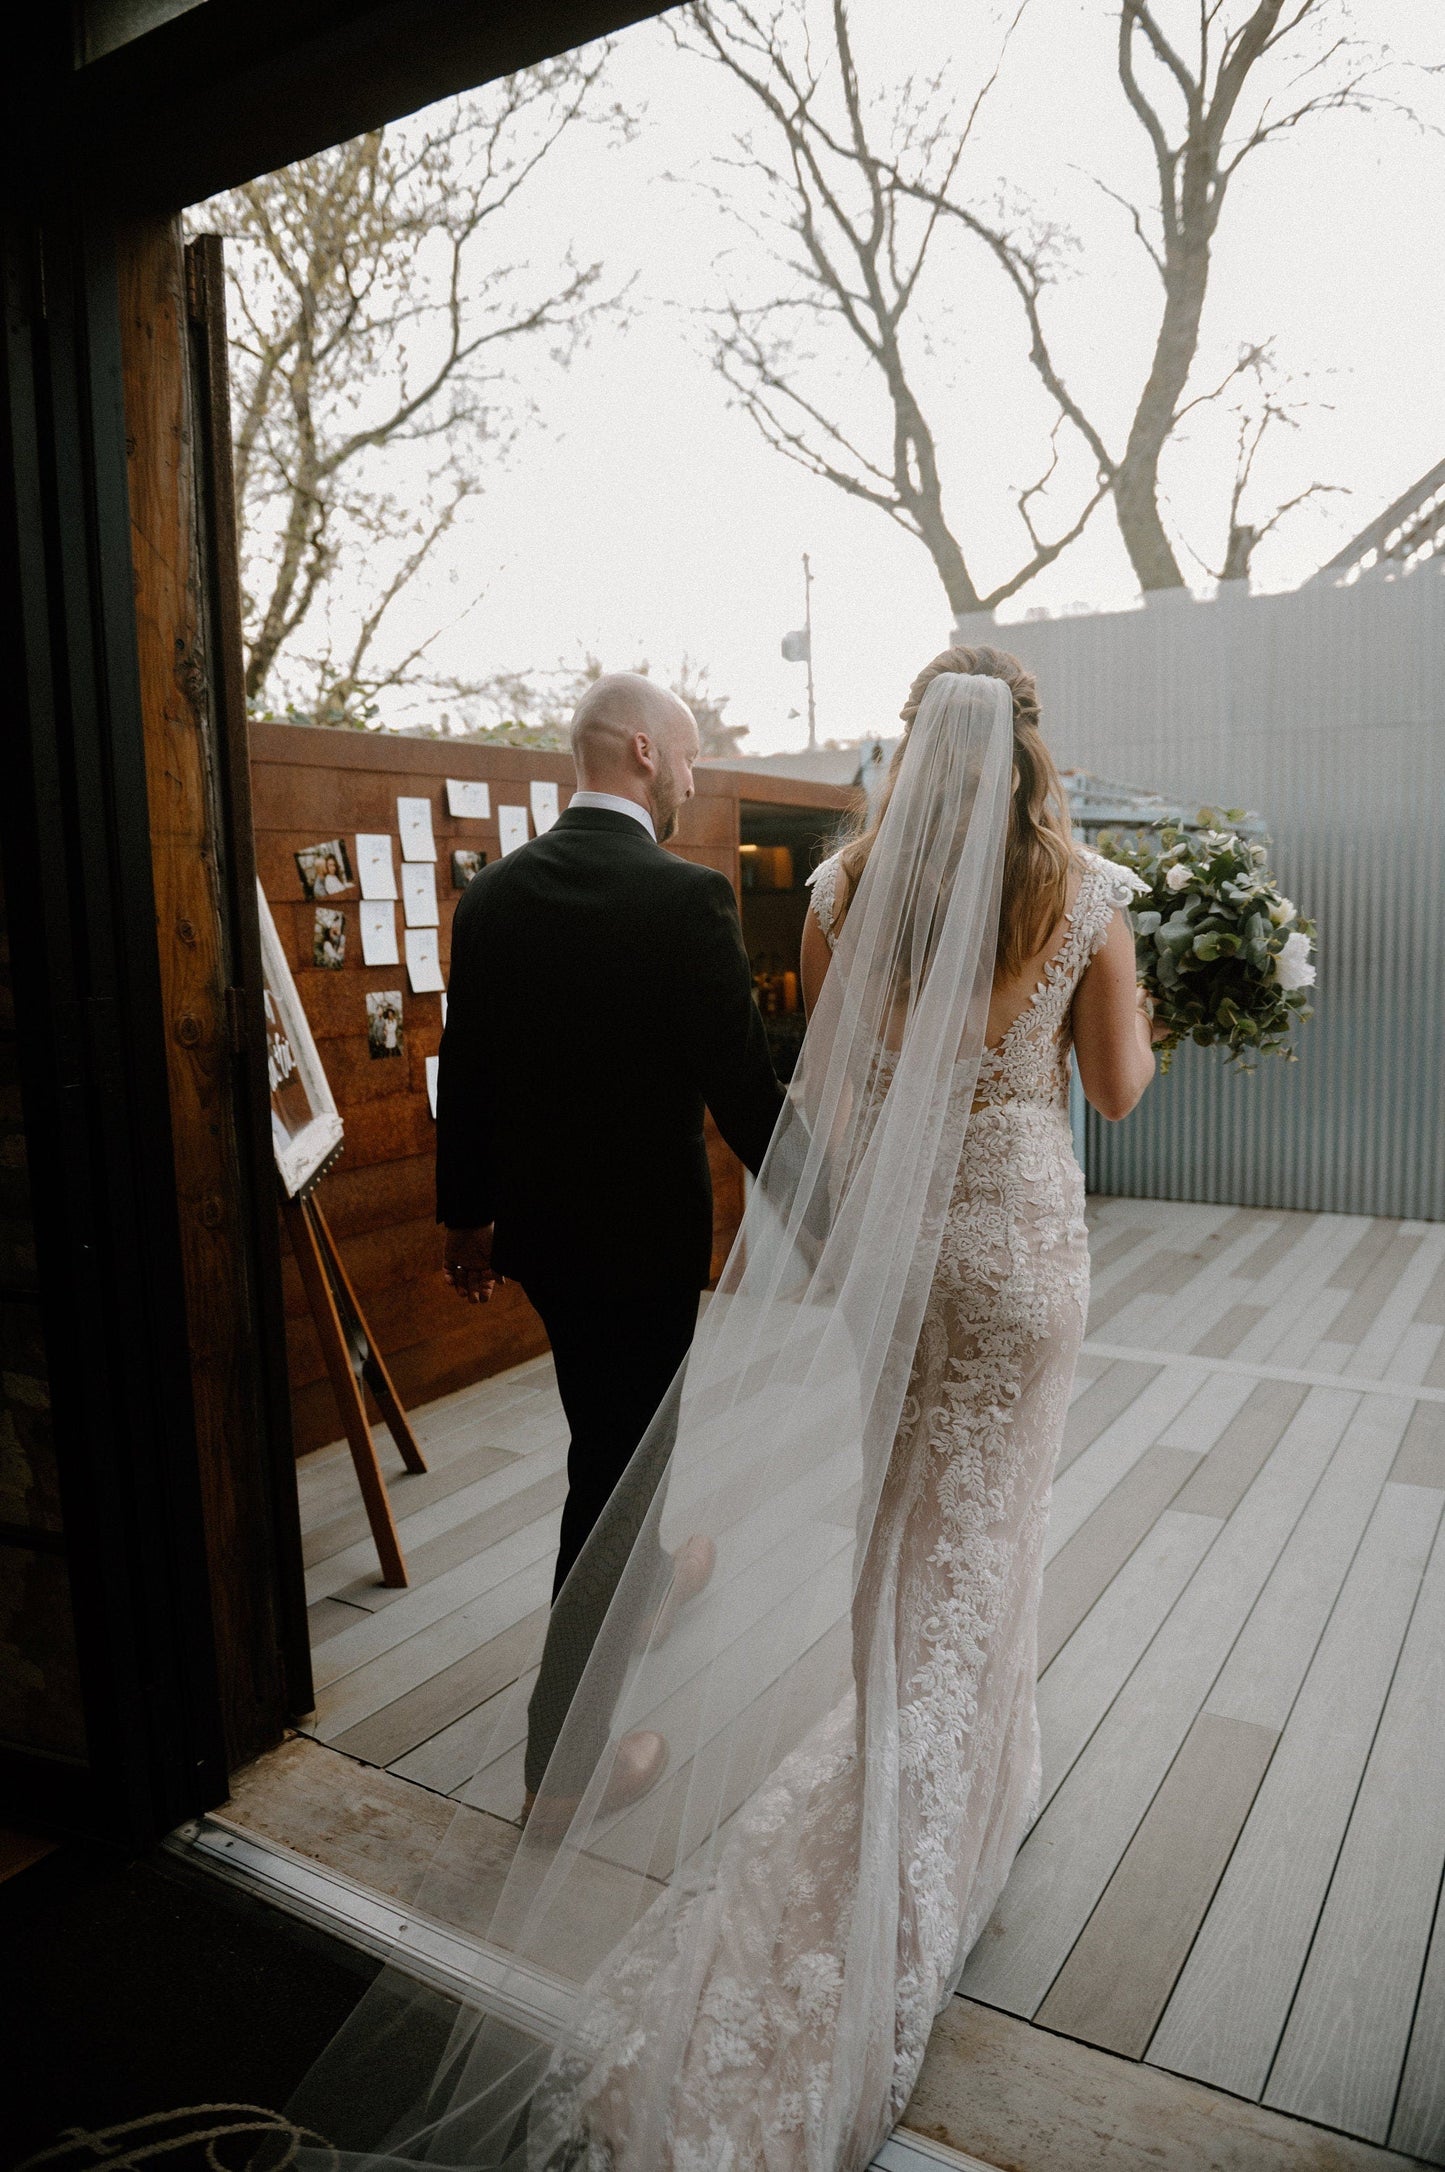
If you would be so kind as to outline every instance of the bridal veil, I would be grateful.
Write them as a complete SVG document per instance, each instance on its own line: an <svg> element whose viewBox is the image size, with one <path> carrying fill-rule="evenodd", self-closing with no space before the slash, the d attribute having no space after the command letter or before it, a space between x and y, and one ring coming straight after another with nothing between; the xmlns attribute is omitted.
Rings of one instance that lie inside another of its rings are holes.
<svg viewBox="0 0 1445 2172"><path fill-rule="evenodd" d="M842 1949L821 1959L835 2003L831 2039L856 2071L814 2107L818 2165L837 2164L850 2145L845 2108L891 2056L900 1872L898 1683L890 1620L870 1603L870 1547L968 1120L993 977L1012 755L1011 696L998 679L951 674L929 683L807 1034L796 1078L718 1289L705 1306L690 1357L557 1603L585 1622L611 1572L608 1531L641 1525L562 1723L534 1816L513 1853L507 1825L462 1808L415 1892L404 1933L351 2018L308 2075L290 2109L351 2168L418 2165L551 2172L578 2165L656 2172L674 2163L675 2104L733 1882L766 1875L758 1851L785 1865L804 1846L817 1745L841 1742L862 1773ZM607 1809L608 1779L620 1736L645 1727L667 1738L670 1764L651 1794L618 1812ZM669 1625L656 1563L695 1531L716 1541L717 1569L703 1594ZM598 2091L620 2062L633 2077L623 2133ZM667 1992L629 2007L625 1985L645 1979ZM766 2007L767 1982L742 1984L740 1997Z"/></svg>

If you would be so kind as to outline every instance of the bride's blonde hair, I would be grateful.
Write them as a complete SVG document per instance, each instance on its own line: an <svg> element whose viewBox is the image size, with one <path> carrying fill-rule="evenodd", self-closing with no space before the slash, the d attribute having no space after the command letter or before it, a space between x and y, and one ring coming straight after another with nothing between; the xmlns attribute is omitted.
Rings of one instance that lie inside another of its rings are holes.
<svg viewBox="0 0 1445 2172"><path fill-rule="evenodd" d="M1040 732L1038 695L1034 677L1015 656L990 646L948 648L933 658L915 678L900 714L906 730L894 754L875 816L862 809L840 855L850 901L871 851L894 788L912 725L928 686L938 675L953 673L997 678L1009 688L1012 697L1014 784L1010 800L997 954L997 972L1004 980L1017 973L1040 950L1067 907L1068 879L1074 852L1067 802L1059 775Z"/></svg>

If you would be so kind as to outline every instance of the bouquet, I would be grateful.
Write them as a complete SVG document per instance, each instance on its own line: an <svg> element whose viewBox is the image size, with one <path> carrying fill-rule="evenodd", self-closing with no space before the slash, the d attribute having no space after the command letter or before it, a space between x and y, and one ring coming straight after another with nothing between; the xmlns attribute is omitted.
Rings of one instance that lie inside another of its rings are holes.
<svg viewBox="0 0 1445 2172"><path fill-rule="evenodd" d="M1098 850L1134 875L1137 895L1131 908L1139 975L1157 1020L1169 1029L1161 1044L1161 1069L1167 1071L1173 1051L1187 1038L1200 1046L1224 1046L1230 1065L1249 1070L1261 1054L1297 1061L1289 1039L1294 1022L1312 1016L1307 993L1315 978L1315 925L1284 896L1267 868L1267 848L1215 824L1243 819L1238 809L1220 817L1204 809L1198 831L1164 827L1153 840L1100 835Z"/></svg>

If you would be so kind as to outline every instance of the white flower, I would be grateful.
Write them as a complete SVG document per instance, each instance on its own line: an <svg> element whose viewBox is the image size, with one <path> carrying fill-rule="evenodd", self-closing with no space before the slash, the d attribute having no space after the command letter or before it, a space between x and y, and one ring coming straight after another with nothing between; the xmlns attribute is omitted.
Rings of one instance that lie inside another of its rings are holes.
<svg viewBox="0 0 1445 2172"><path fill-rule="evenodd" d="M1193 870L1189 865L1180 863L1169 867L1164 878L1166 888L1172 892L1179 892L1189 886L1193 876Z"/></svg>
<svg viewBox="0 0 1445 2172"><path fill-rule="evenodd" d="M1287 992L1312 985L1316 978L1316 969L1309 956L1311 939L1301 931L1288 935L1280 952L1275 955L1271 976L1275 983Z"/></svg>
<svg viewBox="0 0 1445 2172"><path fill-rule="evenodd" d="M1295 917L1296 908L1290 900L1281 896L1270 906L1270 918L1276 926L1285 925Z"/></svg>

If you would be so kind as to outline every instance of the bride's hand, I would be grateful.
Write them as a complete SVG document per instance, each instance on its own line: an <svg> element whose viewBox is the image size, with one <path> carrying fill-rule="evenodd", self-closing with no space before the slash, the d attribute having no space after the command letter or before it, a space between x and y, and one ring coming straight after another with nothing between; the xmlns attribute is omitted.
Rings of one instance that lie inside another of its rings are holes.
<svg viewBox="0 0 1445 2172"><path fill-rule="evenodd" d="M1151 1045L1156 1046L1170 1037L1172 1030L1168 1025L1156 1018L1154 1011L1154 1001L1143 985L1139 984L1136 991L1136 999L1139 1010L1147 1026Z"/></svg>

